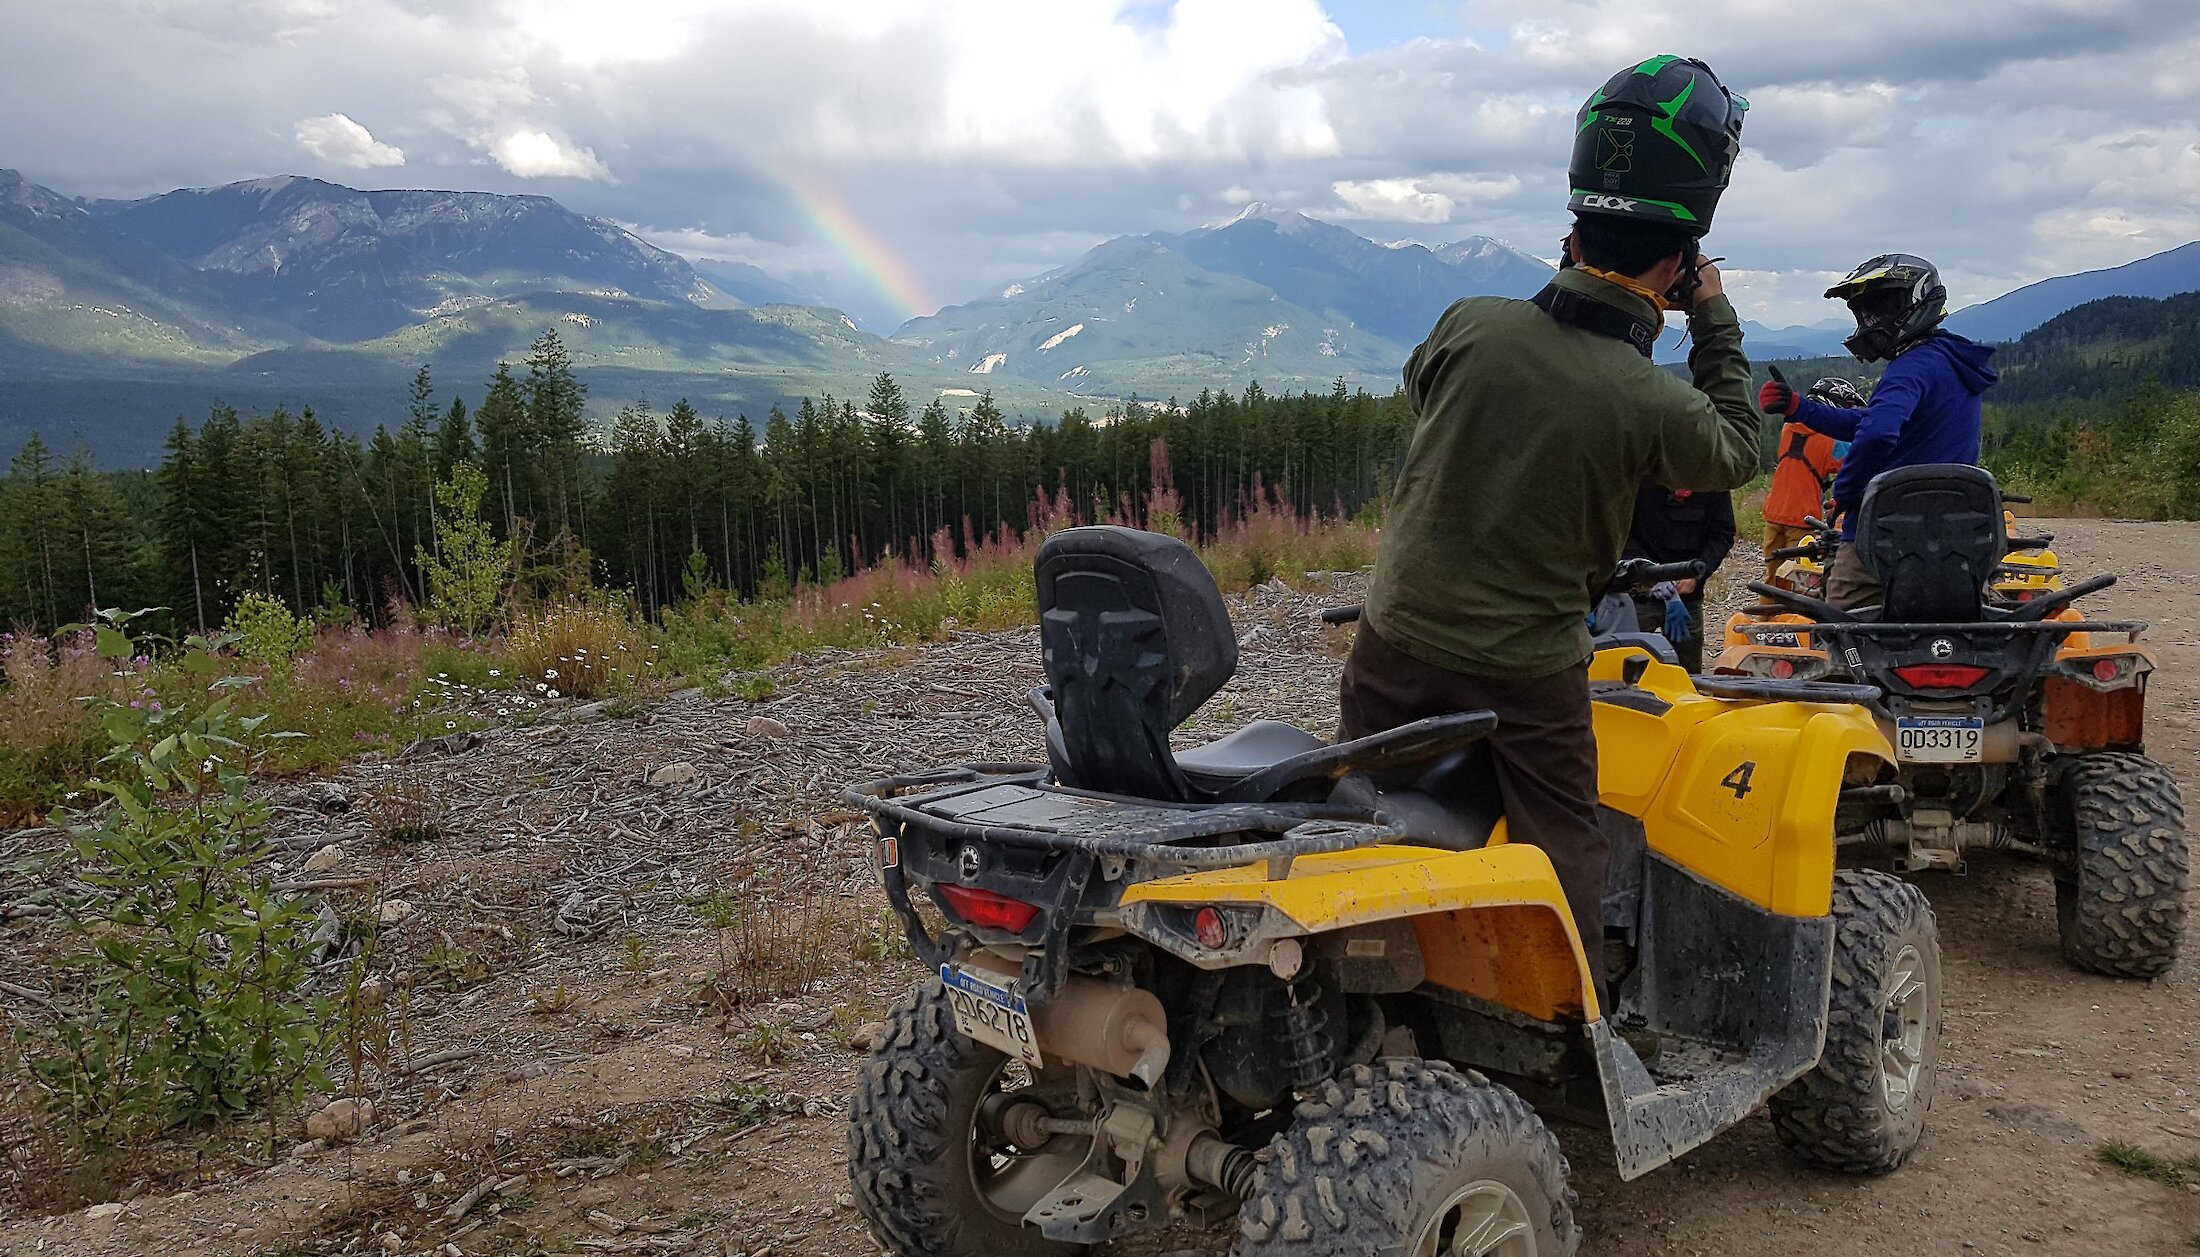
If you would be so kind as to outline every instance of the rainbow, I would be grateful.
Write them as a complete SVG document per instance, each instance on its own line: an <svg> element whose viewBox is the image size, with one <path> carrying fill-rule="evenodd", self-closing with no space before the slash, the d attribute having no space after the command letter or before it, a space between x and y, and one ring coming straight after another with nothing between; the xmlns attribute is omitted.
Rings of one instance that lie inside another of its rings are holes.
<svg viewBox="0 0 2200 1257"><path fill-rule="evenodd" d="M816 232L869 282L908 317L931 315L941 308L911 264L851 209L836 190L799 176L780 176L778 180L798 207L806 214Z"/></svg>

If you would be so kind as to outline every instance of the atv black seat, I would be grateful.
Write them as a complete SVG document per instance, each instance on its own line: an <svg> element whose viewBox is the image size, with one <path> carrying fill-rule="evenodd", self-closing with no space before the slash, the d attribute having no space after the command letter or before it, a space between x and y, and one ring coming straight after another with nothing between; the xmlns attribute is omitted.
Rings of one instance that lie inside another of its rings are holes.
<svg viewBox="0 0 2200 1257"><path fill-rule="evenodd" d="M1891 623L1976 622L1984 616L1985 589L2008 548L2001 497L1994 477L1979 467L1956 464L1936 464L1900 468L1874 477L1859 509L1856 539L1862 564L1882 583L1880 621Z"/></svg>
<svg viewBox="0 0 2200 1257"><path fill-rule="evenodd" d="M1214 741L1174 753L1178 764L1196 786L1215 792L1293 757L1328 746L1322 738L1280 720L1256 720Z"/></svg>
<svg viewBox="0 0 2200 1257"><path fill-rule="evenodd" d="M1167 801L1188 801L1194 794L1170 749L1169 734L1230 679L1238 662L1235 636L1214 580L1191 549L1173 536L1114 526L1088 526L1059 531L1044 542L1034 565L1045 673L1059 718L1061 762L1055 766L1064 784L1096 791Z"/></svg>
<svg viewBox="0 0 2200 1257"><path fill-rule="evenodd" d="M1176 537L1111 526L1068 529L1043 542L1035 565L1046 686L1031 701L1048 723L1048 754L1057 782L1077 789L1167 803L1260 802L1327 789L1350 773L1424 765L1486 737L1497 718L1487 711L1436 715L1335 746L1279 722L1260 722L1208 746L1173 755L1169 734L1231 678L1238 660L1235 638L1214 580L1191 549Z"/></svg>

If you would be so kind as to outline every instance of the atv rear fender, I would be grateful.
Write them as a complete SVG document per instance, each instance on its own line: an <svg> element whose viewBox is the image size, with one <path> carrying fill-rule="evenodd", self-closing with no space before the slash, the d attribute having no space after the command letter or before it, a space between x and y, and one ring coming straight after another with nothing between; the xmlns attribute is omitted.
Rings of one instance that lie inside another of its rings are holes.
<svg viewBox="0 0 2200 1257"><path fill-rule="evenodd" d="M1275 949L1282 940L1312 939L1359 927L1401 920L1411 922L1428 981L1547 1022L1601 1017L1582 947L1550 860L1539 848L1507 842L1502 822L1487 846L1462 853L1393 844L1298 859L1285 879L1271 879L1259 865L1204 871L1127 887L1115 917L1125 929L1200 967L1214 969L1250 964L1285 965ZM1224 948L1208 949L1197 941L1196 915L1211 907L1222 917L1229 936ZM1301 954L1286 947L1285 959Z"/></svg>

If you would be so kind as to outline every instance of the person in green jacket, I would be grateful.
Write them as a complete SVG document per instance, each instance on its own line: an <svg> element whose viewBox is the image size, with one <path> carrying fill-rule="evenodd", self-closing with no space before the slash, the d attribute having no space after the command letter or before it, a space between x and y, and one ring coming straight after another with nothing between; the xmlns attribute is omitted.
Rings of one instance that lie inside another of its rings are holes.
<svg viewBox="0 0 2200 1257"><path fill-rule="evenodd" d="M1566 242L1569 262L1534 300L1470 297L1452 304L1403 368L1416 423L1388 511L1365 614L1341 683L1341 737L1360 737L1439 713L1488 708L1500 718L1488 743L1511 839L1538 845L1550 856L1602 995L1602 895L1609 852L1596 818L1597 768L1587 677L1589 603L1622 558L1639 483L1706 491L1737 489L1758 473L1760 414L1753 408L1739 322L1715 269L1696 250L1737 157L1745 101L1731 95L1703 63L1659 56L1615 76L1580 112L1571 171L1575 225ZM1669 308L1687 312L1690 382L1659 368L1649 357Z"/></svg>

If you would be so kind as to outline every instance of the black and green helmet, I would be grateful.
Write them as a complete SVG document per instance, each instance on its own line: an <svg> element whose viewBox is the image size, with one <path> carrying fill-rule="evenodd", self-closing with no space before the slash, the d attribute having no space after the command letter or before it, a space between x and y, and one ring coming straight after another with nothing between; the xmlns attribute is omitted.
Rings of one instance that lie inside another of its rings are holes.
<svg viewBox="0 0 2200 1257"><path fill-rule="evenodd" d="M1661 54L1616 75L1580 109L1570 167L1570 209L1579 214L1600 214L1706 233L1740 150L1740 134L1748 101L1728 91L1704 62Z"/></svg>

